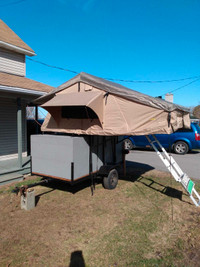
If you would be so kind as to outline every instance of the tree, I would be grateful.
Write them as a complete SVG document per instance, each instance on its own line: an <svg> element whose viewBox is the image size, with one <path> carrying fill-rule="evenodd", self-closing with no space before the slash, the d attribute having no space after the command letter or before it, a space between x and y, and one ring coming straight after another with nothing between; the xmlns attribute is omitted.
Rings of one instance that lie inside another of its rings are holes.
<svg viewBox="0 0 200 267"><path fill-rule="evenodd" d="M200 119L200 105L196 106L193 110L193 114L196 118Z"/></svg>

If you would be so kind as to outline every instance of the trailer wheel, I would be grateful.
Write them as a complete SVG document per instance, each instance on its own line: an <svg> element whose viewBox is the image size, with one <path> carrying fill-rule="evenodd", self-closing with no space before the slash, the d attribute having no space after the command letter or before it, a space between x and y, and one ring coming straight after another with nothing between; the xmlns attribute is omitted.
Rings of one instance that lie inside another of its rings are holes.
<svg viewBox="0 0 200 267"><path fill-rule="evenodd" d="M109 189L110 190L115 189L118 183L118 173L116 169L112 169L109 173L108 176L103 178L103 185L105 189Z"/></svg>

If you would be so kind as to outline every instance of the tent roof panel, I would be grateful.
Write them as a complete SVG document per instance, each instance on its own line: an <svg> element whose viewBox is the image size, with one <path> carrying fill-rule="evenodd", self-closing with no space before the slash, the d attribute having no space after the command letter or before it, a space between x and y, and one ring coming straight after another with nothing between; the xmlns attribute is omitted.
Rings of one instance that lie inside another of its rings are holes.
<svg viewBox="0 0 200 267"><path fill-rule="evenodd" d="M174 104L161 99L149 96L133 90L121 85L101 78L82 72L81 73L77 75L73 78L61 85L57 88L53 90L45 96L38 99L38 101L43 103L54 96L57 93L67 88L76 83L81 82L88 84L111 94L116 95L135 102L150 106L155 108L160 109L167 111L179 110L185 112L189 113L189 109L185 108L185 107Z"/></svg>

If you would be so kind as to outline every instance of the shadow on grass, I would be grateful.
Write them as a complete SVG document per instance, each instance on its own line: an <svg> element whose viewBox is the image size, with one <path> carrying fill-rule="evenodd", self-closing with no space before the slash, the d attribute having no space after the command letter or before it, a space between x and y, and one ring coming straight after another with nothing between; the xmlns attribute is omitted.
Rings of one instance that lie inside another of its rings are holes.
<svg viewBox="0 0 200 267"><path fill-rule="evenodd" d="M47 184L43 184L45 185L43 186L53 189L47 192L47 193L55 190L59 190L69 192L73 194L74 194L91 186L91 179L89 178L85 180L83 180L73 185L66 181L67 182L57 179L50 179L48 183ZM97 180L96 184L100 183Z"/></svg>
<svg viewBox="0 0 200 267"><path fill-rule="evenodd" d="M56 188L52 189L48 191L42 193L35 196L35 205L36 207L40 199L40 197L53 191L57 189L54 189Z"/></svg>
<svg viewBox="0 0 200 267"><path fill-rule="evenodd" d="M68 192L74 194L91 186L91 180L79 181L81 182L74 185L72 185L67 182L61 180L55 179L49 179L49 181L48 182L43 184L42 187L49 188L49 190L45 192L35 196L36 206L40 200L40 199L43 195L48 194L56 190L58 190ZM92 193L92 190L91 191Z"/></svg>
<svg viewBox="0 0 200 267"><path fill-rule="evenodd" d="M85 267L85 263L82 251L75 251L71 253L71 255L69 267Z"/></svg>
<svg viewBox="0 0 200 267"><path fill-rule="evenodd" d="M156 182L153 180L149 178L144 178L143 175L147 172L154 169L154 167L150 166L150 165L137 162L127 161L126 160L127 173L125 177L123 174L123 168L119 169L119 179L121 180L125 180L131 182L135 182L135 181L139 182L148 187L158 192L166 195L170 197L179 199L180 201L187 202L182 200L182 198L183 192L171 187L163 185L163 184ZM91 187L91 193L93 196L93 190L95 190L95 185L102 183L102 180L96 179L94 179L94 186L92 189L92 183L90 178L88 176L88 179L82 180L73 185L67 182L61 180L55 179L50 179L49 182L42 185L49 188L52 189L37 196L36 195L37 200L36 204L37 203L42 195L47 194L55 190L59 190L69 192L73 194L77 194L76 193L89 187Z"/></svg>
<svg viewBox="0 0 200 267"><path fill-rule="evenodd" d="M123 175L123 171L121 168L120 173L120 179L132 182L136 181L137 179L147 172L152 170L155 168L147 164L136 162L130 161L126 161L126 176Z"/></svg>
<svg viewBox="0 0 200 267"><path fill-rule="evenodd" d="M53 189L53 190L48 191L47 193L52 191L56 189L57 190L65 191L74 194L86 188L91 187L92 183L91 178L88 177L83 180L80 180L73 185L72 186L69 182L57 179L49 179L49 182L44 184L43 186ZM146 164L143 164L135 162L127 161L127 175L123 177L123 170L119 168L119 178L120 180L124 180L132 182L136 181L141 175L148 171L153 169L153 167ZM94 177L94 188L95 190L95 185L100 184L102 183L102 179L95 179Z"/></svg>
<svg viewBox="0 0 200 267"><path fill-rule="evenodd" d="M178 199L183 202L188 204L193 205L190 202L186 201L185 202L182 198L183 195L186 196L188 195L179 190L168 186L166 186L151 179L152 178L140 177L137 181L150 188L153 190L154 190L169 197Z"/></svg>
<svg viewBox="0 0 200 267"><path fill-rule="evenodd" d="M191 203L183 200L182 197L183 195L187 196L187 194L186 194L181 191L176 189L169 186L166 186L153 180L154 179L143 177L143 176L145 173L154 169L155 168L147 164L137 163L139 162L126 161L127 170L127 174L126 176L122 176L124 180L132 182L136 182L135 181L139 182L155 191L159 192L159 193L163 194L172 198L176 198L183 202L187 203L191 205ZM173 179L173 177L170 178Z"/></svg>

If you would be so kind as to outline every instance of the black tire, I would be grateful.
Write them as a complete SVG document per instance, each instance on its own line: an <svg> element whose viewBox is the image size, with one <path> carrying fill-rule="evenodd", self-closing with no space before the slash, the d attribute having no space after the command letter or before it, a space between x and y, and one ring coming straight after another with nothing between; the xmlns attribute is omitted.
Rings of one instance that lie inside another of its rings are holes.
<svg viewBox="0 0 200 267"><path fill-rule="evenodd" d="M189 149L188 144L185 142L183 141L179 141L175 143L174 146L174 152L177 154L183 155L187 153L188 153Z"/></svg>
<svg viewBox="0 0 200 267"><path fill-rule="evenodd" d="M118 183L118 173L116 169L112 169L109 173L108 176L103 178L103 184L104 188L110 190L115 189Z"/></svg>
<svg viewBox="0 0 200 267"><path fill-rule="evenodd" d="M134 149L132 148L134 147L132 141L129 139L125 139L124 142L124 148L128 150Z"/></svg>

